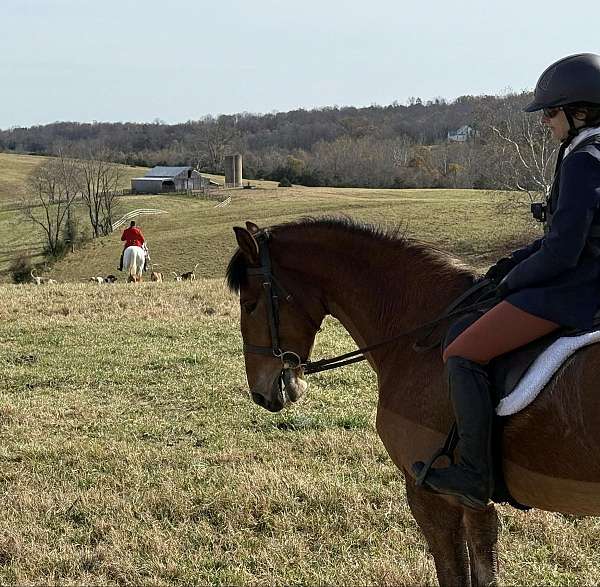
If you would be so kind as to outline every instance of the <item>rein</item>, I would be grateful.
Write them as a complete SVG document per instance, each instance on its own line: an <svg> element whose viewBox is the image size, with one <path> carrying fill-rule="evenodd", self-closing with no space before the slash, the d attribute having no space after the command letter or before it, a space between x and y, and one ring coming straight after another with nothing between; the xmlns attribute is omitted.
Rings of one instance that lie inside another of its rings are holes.
<svg viewBox="0 0 600 587"><path fill-rule="evenodd" d="M323 359L313 362L307 362L304 371L305 375L328 370L366 360L365 354L391 343L411 334L415 334L425 329L429 329L425 339L431 335L436 326L449 319L488 307L490 302L496 298L483 295L478 298L476 303L458 308L462 302L480 290L490 285L490 280L485 279L478 282L459 297L435 319L399 333L390 338L369 346L331 358ZM441 343L438 342L425 346L421 346L418 341L413 344L413 349L417 352L421 352L435 348ZM482 296L486 299L481 300Z"/></svg>
<svg viewBox="0 0 600 587"><path fill-rule="evenodd" d="M365 360L365 354L385 346L406 336L428 329L427 333L422 340L427 340L439 324L452 318L489 307L490 302L500 301L495 291L495 285L488 279L482 279L456 299L435 319L399 333L392 337L371 345L341 355L312 362L293 351L281 349L279 333L279 301L281 296L289 303L295 303L296 307L314 328L316 332L320 331L320 327L303 307L295 301L293 297L273 274L269 250L266 238L257 239L261 266L246 269L249 276L263 276L262 286L267 300L267 312L271 343L270 347L252 345L244 342L243 348L244 352L271 356L281 359L283 369L304 367L304 374L311 374L333 369ZM419 352L433 349L439 345L440 341L424 346L418 341L413 344L414 351ZM479 292L479 294L472 304L464 306L461 304Z"/></svg>

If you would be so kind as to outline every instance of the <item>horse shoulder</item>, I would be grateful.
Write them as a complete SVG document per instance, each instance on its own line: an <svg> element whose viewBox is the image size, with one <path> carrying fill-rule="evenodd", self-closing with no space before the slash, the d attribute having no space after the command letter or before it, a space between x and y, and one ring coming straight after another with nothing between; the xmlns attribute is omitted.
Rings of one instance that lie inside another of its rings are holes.
<svg viewBox="0 0 600 587"><path fill-rule="evenodd" d="M411 464L418 460L425 460L443 444L452 424L451 409L445 384L443 370L439 367L440 359L435 350L416 360L412 349L386 363L395 366L387 371L379 374L379 397L376 424L378 434L391 458L398 467L410 470Z"/></svg>

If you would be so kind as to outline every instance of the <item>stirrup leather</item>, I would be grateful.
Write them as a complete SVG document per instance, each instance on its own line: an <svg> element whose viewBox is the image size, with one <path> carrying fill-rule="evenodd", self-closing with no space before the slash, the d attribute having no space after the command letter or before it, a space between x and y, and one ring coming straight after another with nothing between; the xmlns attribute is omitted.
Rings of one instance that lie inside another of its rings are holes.
<svg viewBox="0 0 600 587"><path fill-rule="evenodd" d="M426 477L434 463L441 457L447 457L452 465L455 463L454 452L458 443L459 439L456 422L454 422L443 446L435 452L425 464L416 477L416 485L419 487L423 486Z"/></svg>

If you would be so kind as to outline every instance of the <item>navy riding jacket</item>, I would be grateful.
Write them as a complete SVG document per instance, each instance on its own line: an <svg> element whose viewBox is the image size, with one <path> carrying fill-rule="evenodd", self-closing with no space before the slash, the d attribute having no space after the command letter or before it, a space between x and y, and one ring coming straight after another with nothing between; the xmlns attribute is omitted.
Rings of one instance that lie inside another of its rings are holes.
<svg viewBox="0 0 600 587"><path fill-rule="evenodd" d="M503 279L511 292L505 300L524 311L564 326L586 329L592 327L593 317L600 308L600 258L591 243L600 244L600 239L589 240L591 226L600 224L600 143L596 142L574 150L563 159L557 184L558 192L550 228L546 235L523 248L513 252L511 257L519 262Z"/></svg>

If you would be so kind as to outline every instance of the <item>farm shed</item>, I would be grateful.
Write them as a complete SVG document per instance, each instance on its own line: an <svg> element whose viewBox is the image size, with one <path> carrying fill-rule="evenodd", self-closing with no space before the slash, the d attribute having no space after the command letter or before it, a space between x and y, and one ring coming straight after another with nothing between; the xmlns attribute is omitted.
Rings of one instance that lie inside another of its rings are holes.
<svg viewBox="0 0 600 587"><path fill-rule="evenodd" d="M144 177L131 179L131 188L133 192L140 193L159 193L189 190L198 190L209 185L209 178L203 178L199 172L191 167L176 167L156 166L147 172Z"/></svg>

